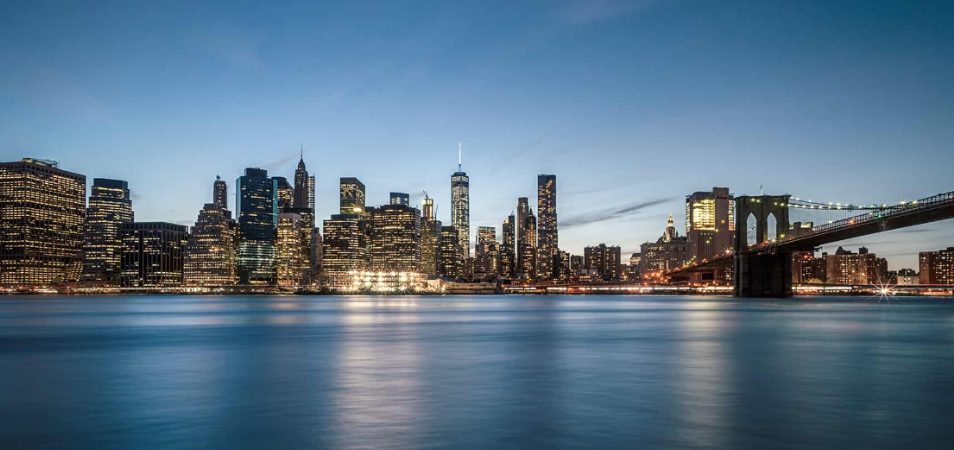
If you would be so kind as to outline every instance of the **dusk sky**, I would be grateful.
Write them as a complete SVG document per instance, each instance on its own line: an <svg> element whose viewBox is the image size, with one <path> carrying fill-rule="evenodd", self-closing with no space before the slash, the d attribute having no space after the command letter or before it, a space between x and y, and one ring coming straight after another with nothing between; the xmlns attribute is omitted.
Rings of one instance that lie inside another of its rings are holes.
<svg viewBox="0 0 954 450"><path fill-rule="evenodd" d="M292 180L300 144L316 181L319 220L337 211L338 177L355 175L367 185L369 205L386 204L390 190L434 196L440 218L449 223L450 175L456 170L458 141L464 144L464 170L471 176L471 225L497 225L516 207L517 196L529 196L535 209L537 173L557 174L561 247L578 254L585 245L603 242L622 246L625 261L641 242L658 238L671 211L682 234L685 194L727 185L735 194L784 193L816 200L861 203L890 203L954 191L954 1L801 1L797 2L688 0L499 2L494 1L190 2L55 2L6 0L0 4L0 160L30 156L58 160L62 168L88 176L129 180L137 220L162 220L191 225L203 204L211 201L212 181L220 174L231 187L245 167L261 167ZM916 267L917 251L954 246L954 223L946 221L850 241L889 259L889 268Z"/></svg>

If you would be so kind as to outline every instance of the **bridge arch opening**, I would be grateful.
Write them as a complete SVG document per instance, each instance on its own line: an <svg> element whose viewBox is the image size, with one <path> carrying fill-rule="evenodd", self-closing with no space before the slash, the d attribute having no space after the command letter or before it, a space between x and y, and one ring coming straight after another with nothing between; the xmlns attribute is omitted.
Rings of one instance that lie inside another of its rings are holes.
<svg viewBox="0 0 954 450"><path fill-rule="evenodd" d="M770 212L766 220L766 239L771 242L772 241L776 241L778 238L778 221L774 212Z"/></svg>
<svg viewBox="0 0 954 450"><path fill-rule="evenodd" d="M757 220L754 213L750 213L746 221L746 225L745 229L746 235L746 242L748 246L752 246L758 243L757 226Z"/></svg>

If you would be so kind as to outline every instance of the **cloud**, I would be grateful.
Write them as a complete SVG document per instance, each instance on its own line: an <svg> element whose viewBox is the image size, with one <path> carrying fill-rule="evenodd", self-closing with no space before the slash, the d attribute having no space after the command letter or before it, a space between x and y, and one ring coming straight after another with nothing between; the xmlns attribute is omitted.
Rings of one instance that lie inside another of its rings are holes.
<svg viewBox="0 0 954 450"><path fill-rule="evenodd" d="M662 0L572 0L559 7L555 12L558 19L569 24L578 25L590 24L625 15L643 12L660 3Z"/></svg>
<svg viewBox="0 0 954 450"><path fill-rule="evenodd" d="M635 203L607 211L598 212L571 217L568 219L560 221L560 228L570 228L584 225L612 220L635 213L647 208L673 201L675 198L663 198Z"/></svg>

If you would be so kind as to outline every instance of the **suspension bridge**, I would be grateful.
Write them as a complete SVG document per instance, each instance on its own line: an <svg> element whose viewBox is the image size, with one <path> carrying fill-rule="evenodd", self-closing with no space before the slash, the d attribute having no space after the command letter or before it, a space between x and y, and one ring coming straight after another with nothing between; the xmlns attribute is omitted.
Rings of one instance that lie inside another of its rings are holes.
<svg viewBox="0 0 954 450"><path fill-rule="evenodd" d="M882 232L954 218L954 191L912 201L895 204L863 205L818 202L781 195L740 196L735 198L735 238L732 249L715 257L682 267L665 274L672 281L685 280L693 273L706 272L733 267L734 295L742 297L787 297L792 295L792 254L801 251L812 251L822 245Z"/></svg>

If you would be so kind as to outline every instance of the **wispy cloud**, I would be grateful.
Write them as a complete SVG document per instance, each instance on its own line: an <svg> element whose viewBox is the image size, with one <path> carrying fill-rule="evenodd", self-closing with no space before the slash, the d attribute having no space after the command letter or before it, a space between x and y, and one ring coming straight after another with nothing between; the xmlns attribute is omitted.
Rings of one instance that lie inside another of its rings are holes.
<svg viewBox="0 0 954 450"><path fill-rule="evenodd" d="M582 25L594 23L621 16L645 11L662 2L662 0L571 0L556 9L556 15L559 20L576 25Z"/></svg>
<svg viewBox="0 0 954 450"><path fill-rule="evenodd" d="M285 156L281 158L268 163L262 166L263 169L268 170L274 170L280 168L299 157L299 153L295 152Z"/></svg>
<svg viewBox="0 0 954 450"><path fill-rule="evenodd" d="M632 214L651 207L669 202L675 200L672 198L662 198L653 200L638 202L606 211L601 211L583 215L576 216L560 221L561 228L569 228L612 220Z"/></svg>

